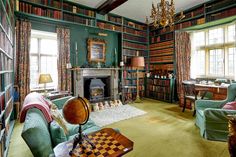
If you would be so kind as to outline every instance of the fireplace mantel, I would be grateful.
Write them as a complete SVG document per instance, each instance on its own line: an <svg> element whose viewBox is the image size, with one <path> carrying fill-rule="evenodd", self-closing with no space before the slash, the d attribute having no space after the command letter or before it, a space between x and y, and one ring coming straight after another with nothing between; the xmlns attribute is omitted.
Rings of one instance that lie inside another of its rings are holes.
<svg viewBox="0 0 236 157"><path fill-rule="evenodd" d="M87 77L95 77L93 78L105 77L109 76L111 80L110 82L111 84L110 83L111 90L110 88L111 98L118 99L118 85L119 71L118 73L119 68L78 68L74 69L70 69L74 71L73 73L74 85L74 89L75 95L79 95L82 97L84 97L84 78Z"/></svg>

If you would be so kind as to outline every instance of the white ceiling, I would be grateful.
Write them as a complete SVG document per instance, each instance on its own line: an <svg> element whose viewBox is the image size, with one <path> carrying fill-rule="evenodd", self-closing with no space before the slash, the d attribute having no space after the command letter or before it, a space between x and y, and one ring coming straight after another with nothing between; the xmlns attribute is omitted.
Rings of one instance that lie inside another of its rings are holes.
<svg viewBox="0 0 236 157"><path fill-rule="evenodd" d="M138 21L145 22L146 16L150 16L152 2L154 2L154 4L159 3L160 3L161 0L128 0L128 1L124 3L120 6L112 11L111 12L119 15L133 19ZM176 11L177 12L181 12L179 11L185 10L194 6L198 4L200 4L210 0L174 0ZM107 0L70 0L93 8L96 8L106 1Z"/></svg>

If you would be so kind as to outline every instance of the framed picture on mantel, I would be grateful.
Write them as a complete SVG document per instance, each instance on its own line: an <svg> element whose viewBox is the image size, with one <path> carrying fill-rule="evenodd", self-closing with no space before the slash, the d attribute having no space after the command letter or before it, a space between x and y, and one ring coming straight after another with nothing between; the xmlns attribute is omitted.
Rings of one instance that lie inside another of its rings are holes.
<svg viewBox="0 0 236 157"><path fill-rule="evenodd" d="M106 44L105 40L99 39L95 39L89 38L87 42L88 46L88 61L91 62L104 62L106 61L105 57L106 49Z"/></svg>

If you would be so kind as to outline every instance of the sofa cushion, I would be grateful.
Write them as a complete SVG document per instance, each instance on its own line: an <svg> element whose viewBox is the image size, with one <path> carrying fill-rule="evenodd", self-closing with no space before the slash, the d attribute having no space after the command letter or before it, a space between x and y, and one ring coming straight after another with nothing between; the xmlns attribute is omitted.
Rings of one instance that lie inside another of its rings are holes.
<svg viewBox="0 0 236 157"><path fill-rule="evenodd" d="M50 130L51 136L53 147L54 147L58 144L67 140L67 138L64 132L64 131L58 124L54 119L50 124Z"/></svg>
<svg viewBox="0 0 236 157"><path fill-rule="evenodd" d="M223 109L234 110L236 110L236 101L234 101L226 103L223 107Z"/></svg>

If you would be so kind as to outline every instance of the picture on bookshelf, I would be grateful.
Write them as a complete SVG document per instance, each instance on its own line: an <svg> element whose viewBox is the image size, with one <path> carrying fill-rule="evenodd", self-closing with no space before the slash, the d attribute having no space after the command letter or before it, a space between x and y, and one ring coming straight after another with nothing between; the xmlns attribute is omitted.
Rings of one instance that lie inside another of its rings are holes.
<svg viewBox="0 0 236 157"><path fill-rule="evenodd" d="M95 39L89 38L87 43L88 45L88 61L91 62L103 62L107 61L105 59L106 48L106 44L105 40L101 39Z"/></svg>

